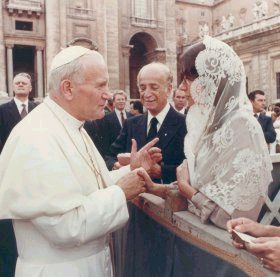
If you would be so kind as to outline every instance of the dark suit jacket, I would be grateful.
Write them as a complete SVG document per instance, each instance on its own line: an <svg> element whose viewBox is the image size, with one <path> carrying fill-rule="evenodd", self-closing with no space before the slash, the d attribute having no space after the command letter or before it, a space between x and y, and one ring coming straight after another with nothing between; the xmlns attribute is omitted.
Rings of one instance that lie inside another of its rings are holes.
<svg viewBox="0 0 280 277"><path fill-rule="evenodd" d="M91 121L86 121L84 125L84 127L90 137L94 143L99 152L104 159L105 151L105 150L103 142L103 137L101 133L100 126L100 120L95 120Z"/></svg>
<svg viewBox="0 0 280 277"><path fill-rule="evenodd" d="M122 128L118 119L117 115L115 111L105 115L99 122L100 132L100 134L102 138L102 147L103 151L107 156L109 153L109 149L111 145L116 139L120 133L120 132ZM127 118L133 117L132 116L132 114L131 114L127 112L126 113Z"/></svg>
<svg viewBox="0 0 280 277"><path fill-rule="evenodd" d="M0 276L14 276L15 267L16 263L17 255L17 250L15 238L12 224L11 220L1 220L0 223ZM20 115L14 100L11 100L10 102L0 105L0 153L8 137L14 127L21 119ZM34 102L28 101L28 110L29 112L37 106Z"/></svg>
<svg viewBox="0 0 280 277"><path fill-rule="evenodd" d="M276 134L275 130L273 126L272 118L261 113L258 118L258 120L261 126L262 127L266 142L269 143L273 143L276 139Z"/></svg>
<svg viewBox="0 0 280 277"><path fill-rule="evenodd" d="M171 107L164 120L158 134L159 142L157 146L162 150L163 159L161 164L162 174L162 181L165 183L169 183L176 180L176 167L182 162L185 157L183 149L184 147L184 139L187 131L186 130L185 115L178 113ZM131 151L131 139L133 138L137 141L138 150L148 142L146 139L147 133L147 121L148 115L146 112L145 114L133 117L126 120L123 128L120 134L110 148L110 156L106 156L105 160L108 168L112 169L114 163L115 163L117 154Z"/></svg>
<svg viewBox="0 0 280 277"><path fill-rule="evenodd" d="M21 117L18 110L14 100L13 98L10 102L0 105L0 139L2 147L4 147L4 145L9 135L14 127L21 119ZM36 107L35 103L31 101L28 101L28 110L29 112ZM2 150L2 148L0 148L0 153Z"/></svg>

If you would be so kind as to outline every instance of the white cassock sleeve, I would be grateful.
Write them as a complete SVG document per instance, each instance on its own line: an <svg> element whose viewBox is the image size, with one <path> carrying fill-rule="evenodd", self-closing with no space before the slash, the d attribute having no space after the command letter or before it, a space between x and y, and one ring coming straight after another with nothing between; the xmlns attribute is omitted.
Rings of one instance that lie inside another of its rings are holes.
<svg viewBox="0 0 280 277"><path fill-rule="evenodd" d="M120 168L121 169L110 171L110 175L111 179L115 181L116 184L123 176L124 176L131 171L130 169L130 165L125 166Z"/></svg>
<svg viewBox="0 0 280 277"><path fill-rule="evenodd" d="M122 190L117 186L113 185L103 190L96 191L89 195L81 206L69 211L62 215L53 217L47 216L37 218L32 220L32 222L36 227L48 240L52 244L58 247L75 247L93 240L95 240L107 234L112 232L121 227L125 224L129 217L127 207L126 199Z"/></svg>

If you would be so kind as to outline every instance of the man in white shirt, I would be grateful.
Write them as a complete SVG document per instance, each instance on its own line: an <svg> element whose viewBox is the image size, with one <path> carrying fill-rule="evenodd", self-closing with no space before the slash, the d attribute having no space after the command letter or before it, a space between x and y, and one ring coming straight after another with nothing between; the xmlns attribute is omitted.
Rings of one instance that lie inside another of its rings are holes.
<svg viewBox="0 0 280 277"><path fill-rule="evenodd" d="M255 91L250 92L248 96L252 104L253 110L254 115L262 127L265 139L268 144L273 143L276 139L276 134L275 130L273 126L272 118L271 117L264 114L266 101L265 94L263 91L259 90L255 90Z"/></svg>
<svg viewBox="0 0 280 277"><path fill-rule="evenodd" d="M33 109L37 106L34 102L28 100L29 95L32 90L31 82L31 78L29 74L25 73L20 73L15 76L13 80L13 84L14 98L10 102L0 105L0 140L3 147L10 133L16 124L23 118Z"/></svg>
<svg viewBox="0 0 280 277"><path fill-rule="evenodd" d="M25 73L19 73L14 77L13 81L13 85L14 97L11 101L1 105L0 108L0 154L7 139L15 125L23 118L33 109L37 106L34 102L28 100L28 97L32 89L31 82L31 78L29 74ZM11 221L9 220L0 221L0 249L6 249L5 253L2 251L0 251L0 276L14 277L14 273L17 256L17 252L15 239Z"/></svg>
<svg viewBox="0 0 280 277"><path fill-rule="evenodd" d="M127 98L127 96L125 92L121 90L117 90L113 92L113 99L114 111L106 114L103 119L96 121L99 129L99 135L102 139L101 148L101 152L104 153L104 156L108 155L108 152L111 145L115 140L118 136L121 130L126 119L133 115L125 111L125 107ZM112 167L108 167L109 170L112 170ZM90 138L94 139L93 137Z"/></svg>
<svg viewBox="0 0 280 277"><path fill-rule="evenodd" d="M142 67L137 78L138 86L141 100L147 112L142 115L130 118L126 120L120 134L110 148L110 153L106 158L106 164L117 167L121 164L120 159L117 162L117 155L121 153L127 153L131 146L131 139L134 138L140 147L144 145L155 137L159 138L158 146L162 151L163 158L161 162L155 165L150 172L151 177L157 182L161 182L167 184L176 180L176 167L182 162L185 157L183 149L184 142L184 138L186 134L186 130L185 115L177 113L174 109L168 102L168 98L172 90L172 75L169 68L165 65L161 63L151 63Z"/></svg>
<svg viewBox="0 0 280 277"><path fill-rule="evenodd" d="M95 120L104 116L104 108L108 95L108 70L103 58L99 53L80 46L73 46L64 49L54 57L50 70L49 81L49 96L27 117L15 127L0 157L0 219L12 219L16 238L19 257L17 261L16 276L50 277L55 276L87 277L94 276L100 277L112 275L109 241L109 234L124 225L128 219L127 200L131 199L146 190L144 179L145 169L135 169L142 166L148 169L154 164L153 157L160 154L159 149L152 147L157 141L156 139L136 153L136 142L132 141L131 165L111 173L107 169L105 163L83 127L85 120Z"/></svg>

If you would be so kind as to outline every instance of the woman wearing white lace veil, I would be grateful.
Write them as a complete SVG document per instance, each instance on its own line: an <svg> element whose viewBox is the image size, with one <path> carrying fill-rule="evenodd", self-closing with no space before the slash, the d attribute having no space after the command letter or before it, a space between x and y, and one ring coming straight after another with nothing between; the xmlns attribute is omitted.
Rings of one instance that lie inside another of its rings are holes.
<svg viewBox="0 0 280 277"><path fill-rule="evenodd" d="M226 221L232 218L243 216L256 220L263 203L267 188L271 180L271 171L272 167L268 151L260 125L252 115L251 106L246 94L245 84L246 80L243 64L234 51L226 44L213 38L206 36L203 41L192 46L181 57L183 81L180 88L188 86L194 103L190 108L187 117L188 134L185 139L185 152L187 159L177 170L177 179L180 192L189 200L189 209L200 217L203 222L211 221L221 228L226 228Z"/></svg>

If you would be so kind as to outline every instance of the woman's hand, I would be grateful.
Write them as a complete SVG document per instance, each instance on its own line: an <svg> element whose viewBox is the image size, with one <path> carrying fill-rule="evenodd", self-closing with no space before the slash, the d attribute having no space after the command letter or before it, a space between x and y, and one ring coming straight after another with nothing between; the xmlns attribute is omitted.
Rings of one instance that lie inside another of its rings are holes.
<svg viewBox="0 0 280 277"><path fill-rule="evenodd" d="M146 171L142 171L138 173L142 178L146 184L147 192L161 197L164 198L166 198L166 196L169 190L175 189L179 188L174 184L166 185L154 183L151 179L149 175Z"/></svg>
<svg viewBox="0 0 280 277"><path fill-rule="evenodd" d="M181 194L188 199L191 200L191 199L196 192L197 194L197 190L193 188L190 184L190 180L188 166L186 158L179 167L178 165L176 172L178 187Z"/></svg>

